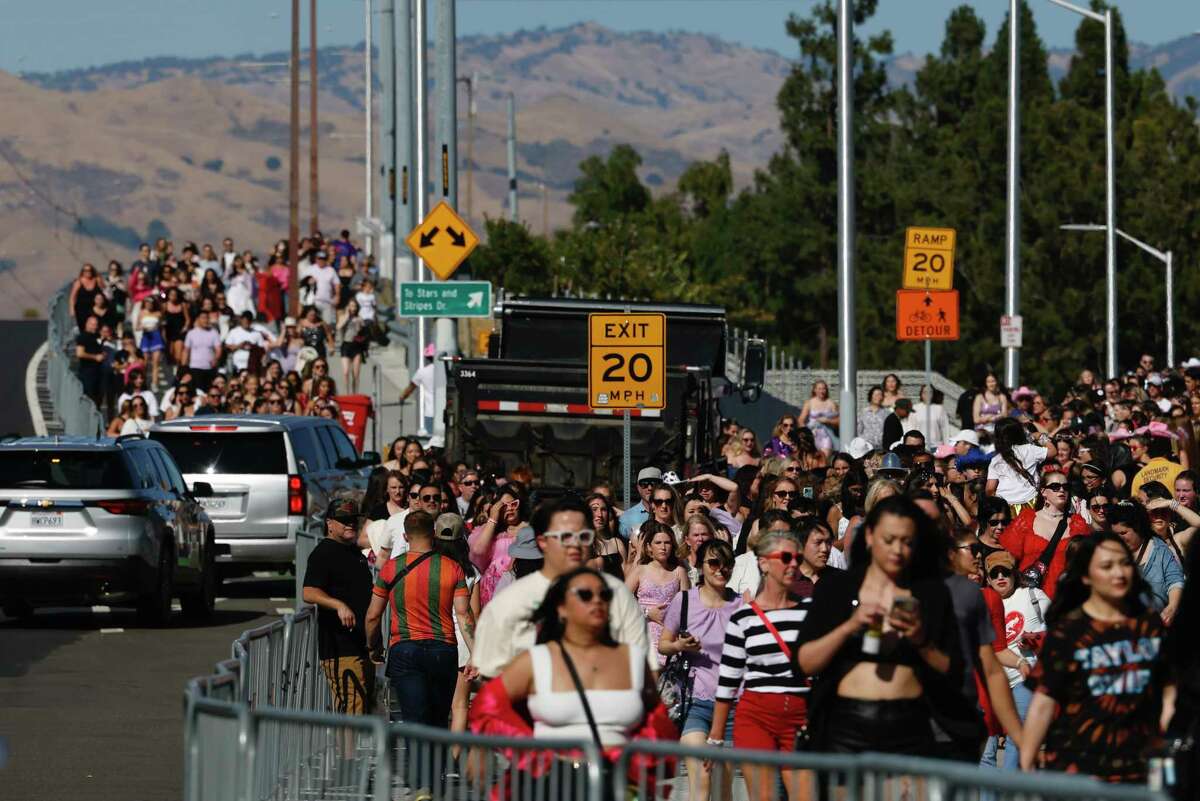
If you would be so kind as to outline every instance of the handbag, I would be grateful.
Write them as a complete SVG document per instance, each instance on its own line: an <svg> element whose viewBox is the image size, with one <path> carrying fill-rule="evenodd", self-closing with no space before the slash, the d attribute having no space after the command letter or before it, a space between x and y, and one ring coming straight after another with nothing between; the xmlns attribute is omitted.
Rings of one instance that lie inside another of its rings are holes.
<svg viewBox="0 0 1200 801"><path fill-rule="evenodd" d="M1027 568L1021 572L1023 586L1041 589L1050 563L1057 547L1067 529L1069 520L1068 514L1064 514L1046 547L1037 559Z"/></svg>
<svg viewBox="0 0 1200 801"><path fill-rule="evenodd" d="M657 688L670 720L678 726L682 726L692 702L693 683L689 655L683 651L670 655L657 681ZM681 603L681 625L678 636L684 636L687 631L689 592L683 592Z"/></svg>
<svg viewBox="0 0 1200 801"><path fill-rule="evenodd" d="M783 653L787 658L793 671L795 667L791 649L781 635L778 630L766 615L756 601L751 601L750 606L773 636ZM801 751L808 750L811 739L807 722L795 732L794 750Z"/></svg>

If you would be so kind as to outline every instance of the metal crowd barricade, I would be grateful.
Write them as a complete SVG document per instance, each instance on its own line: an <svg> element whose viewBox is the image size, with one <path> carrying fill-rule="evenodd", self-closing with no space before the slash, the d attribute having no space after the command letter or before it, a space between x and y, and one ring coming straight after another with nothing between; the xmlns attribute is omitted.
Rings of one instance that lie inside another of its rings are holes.
<svg viewBox="0 0 1200 801"><path fill-rule="evenodd" d="M634 741L625 748L613 772L617 778L611 801L626 801L630 793L640 801L682 801L689 798L687 770L708 765L711 801L868 801L1168 801L1165 796L1144 788L1105 784L1089 777L1044 772L1033 774L1010 772L939 760L877 754L843 755L802 752L772 752L684 746L673 742ZM752 774L761 789L755 796L748 795L747 774ZM648 759L653 768L638 767Z"/></svg>
<svg viewBox="0 0 1200 801"><path fill-rule="evenodd" d="M98 436L103 433L105 422L101 413L91 399L85 395L83 386L72 367L72 358L76 325L72 310L68 305L70 287L69 283L53 296L48 308L47 345L47 382L57 415L62 423L64 433L69 435Z"/></svg>

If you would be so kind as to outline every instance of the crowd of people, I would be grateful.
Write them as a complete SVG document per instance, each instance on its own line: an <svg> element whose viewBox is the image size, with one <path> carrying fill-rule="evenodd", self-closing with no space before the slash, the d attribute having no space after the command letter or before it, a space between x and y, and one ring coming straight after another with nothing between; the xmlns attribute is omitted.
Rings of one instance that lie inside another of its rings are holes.
<svg viewBox="0 0 1200 801"><path fill-rule="evenodd" d="M84 264L66 299L77 329L74 353L84 391L104 413L110 435L144 432L154 421L196 414L229 413L301 414L339 418L338 393L354 394L372 343L387 341L377 316L379 305L377 268L343 230L337 239L327 240L318 232L298 243L299 309L288 309L289 269L287 241L279 241L261 261L251 250L238 251L228 237L218 253L211 244L186 243L178 252L170 239L143 244L128 268L112 260L103 274L91 264ZM340 365L340 383L334 371Z"/></svg>
<svg viewBox="0 0 1200 801"><path fill-rule="evenodd" d="M802 411L781 418L760 449L755 432L725 420L721 470L684 475L649 464L636 473L634 502L624 510L605 481L580 491L535 486L529 469L445 463L413 438L394 441L357 510L329 524L355 558L360 582L377 573L371 602L313 595L328 628L354 626L354 670L335 681L345 710L366 708L370 699L346 701L346 687L368 687L373 665L384 661L399 716L436 726L487 733L592 738L610 756L634 738L671 739L699 747L840 753L879 752L940 758L1005 770L1045 769L1088 774L1111 782L1146 783L1153 765L1172 764L1178 798L1192 798L1192 744L1200 708L1199 655L1189 635L1200 614L1200 598L1186 580L1198 560L1191 543L1200 524L1196 486L1200 361L1162 372L1145 356L1137 372L1103 384L1086 370L1056 404L1028 387L1008 392L990 375L958 403L953 427L936 391L911 404L895 376L871 391L852 442L837 442L838 410L820 383ZM809 797L804 770L773 771L749 760L740 767L752 799ZM688 760L688 799L729 798L729 772L717 776L705 760ZM935 441L922 428L928 419L943 420ZM393 614L387 637L379 631L385 605Z"/></svg>

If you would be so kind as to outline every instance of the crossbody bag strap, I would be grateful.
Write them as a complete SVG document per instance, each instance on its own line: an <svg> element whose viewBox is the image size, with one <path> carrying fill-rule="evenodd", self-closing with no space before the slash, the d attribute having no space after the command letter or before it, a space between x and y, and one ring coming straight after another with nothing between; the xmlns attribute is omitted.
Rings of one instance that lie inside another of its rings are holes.
<svg viewBox="0 0 1200 801"><path fill-rule="evenodd" d="M573 661L560 641L558 644L565 664L577 691L590 729L598 749L603 750L600 734L583 685Z"/></svg>
<svg viewBox="0 0 1200 801"><path fill-rule="evenodd" d="M435 552L431 550L424 553L413 562L402 569L396 575L387 585L387 591L390 595L396 585L405 578L407 574L420 565L421 563L435 555Z"/></svg>
<svg viewBox="0 0 1200 801"><path fill-rule="evenodd" d="M1043 551L1036 561L1048 568L1057 547L1067 529L1069 521L1069 513L1064 513L1052 537Z"/></svg>
<svg viewBox="0 0 1200 801"><path fill-rule="evenodd" d="M792 653L790 648L778 630L768 618L756 601L751 601L750 606L762 621L767 629L773 636L786 657L790 662L792 658Z"/></svg>

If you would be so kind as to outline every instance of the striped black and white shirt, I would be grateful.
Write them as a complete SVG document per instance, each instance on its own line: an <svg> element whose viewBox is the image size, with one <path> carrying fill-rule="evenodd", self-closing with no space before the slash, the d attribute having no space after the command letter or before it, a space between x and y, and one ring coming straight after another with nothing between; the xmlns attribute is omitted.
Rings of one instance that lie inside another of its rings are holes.
<svg viewBox="0 0 1200 801"><path fill-rule="evenodd" d="M751 606L744 606L733 614L727 626L719 673L717 700L733 701L737 696L741 685L746 690L763 693L790 694L807 693L808 683L798 670L793 670L791 661L783 652L777 640ZM793 653L798 647L799 633L810 606L806 601L794 607L763 611Z"/></svg>

